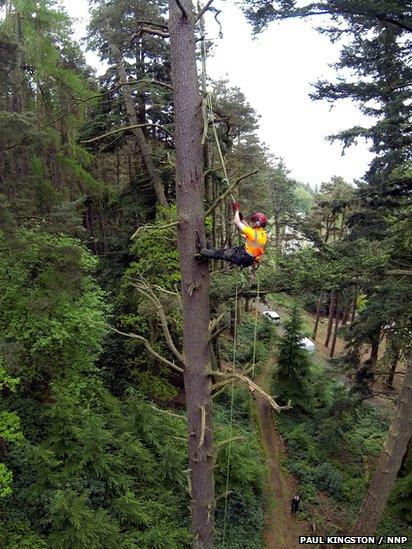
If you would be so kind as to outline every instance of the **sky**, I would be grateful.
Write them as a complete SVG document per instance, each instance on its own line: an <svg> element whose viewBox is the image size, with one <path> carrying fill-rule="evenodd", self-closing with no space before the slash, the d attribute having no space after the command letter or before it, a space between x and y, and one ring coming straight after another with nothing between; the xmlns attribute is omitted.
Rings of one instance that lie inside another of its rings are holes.
<svg viewBox="0 0 412 549"><path fill-rule="evenodd" d="M347 150L343 157L341 144L325 141L326 136L358 124L369 125L370 121L347 99L332 107L325 102L311 101L308 96L312 88L311 84L320 78L333 79L334 71L329 65L338 59L339 45L332 45L327 38L316 32L314 22L294 20L273 23L256 38L252 37L251 28L233 0L216 0L215 5L222 10L220 17L224 37L219 40L217 27L212 17L207 17L207 34L215 46L213 56L208 59L208 73L213 79L228 78L230 86L238 86L261 118L258 133L261 140L266 143L273 154L284 159L291 177L315 187L335 175L341 176L350 182L363 176L372 157L365 142L361 142ZM88 0L62 0L70 16L76 18L74 39L80 40L85 35L88 18ZM86 51L86 60L100 72L104 72L95 55Z"/></svg>

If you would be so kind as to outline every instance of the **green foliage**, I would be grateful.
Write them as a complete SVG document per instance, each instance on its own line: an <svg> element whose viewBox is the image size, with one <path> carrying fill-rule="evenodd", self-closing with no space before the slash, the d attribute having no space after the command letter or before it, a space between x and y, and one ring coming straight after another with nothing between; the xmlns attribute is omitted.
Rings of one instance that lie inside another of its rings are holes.
<svg viewBox="0 0 412 549"><path fill-rule="evenodd" d="M298 345L298 341L302 336L302 322L300 312L296 305L292 310L291 315L285 322L285 332L279 343L278 356L278 360L274 379L273 390L274 394L278 395L281 402L285 403L291 400L293 405L307 410L311 408L313 391L311 386L312 380L311 367L311 363L307 352Z"/></svg>
<svg viewBox="0 0 412 549"><path fill-rule="evenodd" d="M13 476L12 472L6 467L4 463L0 463L0 499L10 495L12 492L11 483L12 485Z"/></svg>
<svg viewBox="0 0 412 549"><path fill-rule="evenodd" d="M172 208L165 220L165 216L161 211L158 215L153 228L143 229L140 233L131 247L131 252L134 259L125 274L125 278L144 278L147 282L156 284L167 290L174 290L175 284L180 281L179 258L177 247L176 227L162 229L161 226L171 222L175 219L175 208Z"/></svg>
<svg viewBox="0 0 412 549"><path fill-rule="evenodd" d="M34 231L22 230L18 232L18 245L11 256L5 236L0 234L0 240L2 248L0 267L0 310L0 323L3 340L13 341L20 346L20 359L24 374L24 384L40 377L61 373L75 364L77 368L86 368L90 366L97 355L100 346L96 344L104 333L103 320L103 295L94 282L91 275L96 266L96 261L79 243L65 236L54 236Z"/></svg>
<svg viewBox="0 0 412 549"><path fill-rule="evenodd" d="M225 497L218 497L226 492L226 482L227 462L229 455L229 437L237 437L232 441L230 449L230 473L225 542L224 547L236 548L241 547L246 543L248 547L256 549L261 547L262 533L264 518L262 504L264 471L254 429L250 419L250 403L250 395L242 388L237 388L234 397L234 408L233 429L229 429L229 417L230 395L219 397L224 406L216 405L214 410L216 438L217 461L215 471L216 490L218 498L216 513L216 526L215 543L216 547L223 547L222 539L225 501Z"/></svg>

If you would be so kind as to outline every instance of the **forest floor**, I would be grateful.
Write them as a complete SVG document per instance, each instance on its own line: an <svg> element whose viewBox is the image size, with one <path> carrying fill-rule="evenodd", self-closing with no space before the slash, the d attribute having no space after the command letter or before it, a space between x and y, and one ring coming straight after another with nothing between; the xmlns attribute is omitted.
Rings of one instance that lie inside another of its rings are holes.
<svg viewBox="0 0 412 549"><path fill-rule="evenodd" d="M298 540L299 535L307 535L310 530L308 525L300 520L298 516L291 516L290 510L292 497L296 494L296 488L297 484L294 478L287 474L282 465L286 459L286 450L281 436L276 428L274 414L272 409L265 399L258 395L255 397L257 415L262 447L264 452L267 471L267 476L265 484L266 507L264 537L266 549L291 549L299 547ZM257 379L257 383L265 390L270 392L270 379L273 366L272 361L267 361Z"/></svg>

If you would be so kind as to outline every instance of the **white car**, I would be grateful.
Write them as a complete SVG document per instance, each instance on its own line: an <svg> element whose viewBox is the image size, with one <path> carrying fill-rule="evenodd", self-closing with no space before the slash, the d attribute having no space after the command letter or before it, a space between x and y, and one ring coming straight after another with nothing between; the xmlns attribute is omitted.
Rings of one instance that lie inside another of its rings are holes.
<svg viewBox="0 0 412 549"><path fill-rule="evenodd" d="M275 311L271 311L269 310L262 312L263 316L272 322L276 324L279 324L281 321L280 315Z"/></svg>
<svg viewBox="0 0 412 549"><path fill-rule="evenodd" d="M299 339L298 343L299 347L300 347L309 353L312 353L316 350L315 345L312 340L307 337L303 337Z"/></svg>

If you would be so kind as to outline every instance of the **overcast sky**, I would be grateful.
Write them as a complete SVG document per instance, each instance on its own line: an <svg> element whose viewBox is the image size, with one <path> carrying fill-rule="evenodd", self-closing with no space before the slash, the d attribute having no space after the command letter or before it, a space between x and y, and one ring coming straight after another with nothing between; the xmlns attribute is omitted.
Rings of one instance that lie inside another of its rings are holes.
<svg viewBox="0 0 412 549"><path fill-rule="evenodd" d="M328 180L334 175L341 175L349 181L362 177L371 159L365 143L350 148L342 157L340 145L325 141L325 136L358 124L369 124L350 101L343 101L332 108L325 102L312 102L308 96L313 82L318 78L333 78L334 71L328 65L337 59L339 46L331 45L327 38L319 34L312 28L316 22L306 22L295 20L274 23L255 40L251 35L251 29L233 0L216 0L215 5L223 10L220 18L224 35L223 39L218 39L218 27L208 19L208 38L216 38L214 56L208 60L208 73L213 78L228 78L230 85L239 86L254 109L261 115L259 135L275 155L283 157L293 177L312 186ZM77 19L74 36L78 39L84 36L88 18L88 0L62 0L69 14ZM86 53L87 61L99 70L97 57Z"/></svg>

